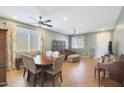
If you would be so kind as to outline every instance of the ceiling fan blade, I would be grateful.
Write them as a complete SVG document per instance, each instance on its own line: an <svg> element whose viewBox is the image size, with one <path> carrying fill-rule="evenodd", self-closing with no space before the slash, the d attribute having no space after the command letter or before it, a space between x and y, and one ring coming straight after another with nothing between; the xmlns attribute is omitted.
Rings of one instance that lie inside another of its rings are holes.
<svg viewBox="0 0 124 93"><path fill-rule="evenodd" d="M51 22L50 18L49 20L45 20L42 22L46 23Z"/></svg>
<svg viewBox="0 0 124 93"><path fill-rule="evenodd" d="M43 23L42 25L45 25L49 27L54 27L51 25Z"/></svg>

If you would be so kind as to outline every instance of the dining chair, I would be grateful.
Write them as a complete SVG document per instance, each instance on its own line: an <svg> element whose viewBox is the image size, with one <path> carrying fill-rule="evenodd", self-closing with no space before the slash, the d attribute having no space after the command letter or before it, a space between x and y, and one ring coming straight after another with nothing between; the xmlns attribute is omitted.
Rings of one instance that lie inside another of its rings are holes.
<svg viewBox="0 0 124 93"><path fill-rule="evenodd" d="M53 66L49 69L46 70L46 73L52 78L49 78L53 80L52 81L53 86L55 86L54 81L55 83L55 78L56 76L60 77L61 83L62 81L62 66L65 56L63 55L60 56L54 59L53 64Z"/></svg>
<svg viewBox="0 0 124 93"><path fill-rule="evenodd" d="M52 51L52 56L53 58L57 58L59 55L60 54L59 51L54 51L53 53Z"/></svg>
<svg viewBox="0 0 124 93"><path fill-rule="evenodd" d="M25 54L20 55L22 56L22 61L24 65L24 69L23 78L25 75L26 71L28 71L28 66L27 59L25 55Z"/></svg>
<svg viewBox="0 0 124 93"><path fill-rule="evenodd" d="M46 56L52 56L52 51L46 51Z"/></svg>
<svg viewBox="0 0 124 93"><path fill-rule="evenodd" d="M28 72L27 81L31 81L30 80L31 75L34 75L34 82L33 86L35 87L36 85L36 81L37 77L36 79L37 74L41 74L41 69L37 69L36 65L35 65L33 57L32 57L29 55L22 55L25 68L24 70L24 74L23 77L25 74L25 70L29 71Z"/></svg>

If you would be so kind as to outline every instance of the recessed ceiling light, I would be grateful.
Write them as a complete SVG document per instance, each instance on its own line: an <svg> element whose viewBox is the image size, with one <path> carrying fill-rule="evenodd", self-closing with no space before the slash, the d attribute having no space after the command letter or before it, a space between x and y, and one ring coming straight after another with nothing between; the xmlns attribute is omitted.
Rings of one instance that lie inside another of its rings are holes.
<svg viewBox="0 0 124 93"><path fill-rule="evenodd" d="M15 16L14 16L15 19L19 17Z"/></svg>
<svg viewBox="0 0 124 93"><path fill-rule="evenodd" d="M64 18L64 21L68 20L65 16Z"/></svg>

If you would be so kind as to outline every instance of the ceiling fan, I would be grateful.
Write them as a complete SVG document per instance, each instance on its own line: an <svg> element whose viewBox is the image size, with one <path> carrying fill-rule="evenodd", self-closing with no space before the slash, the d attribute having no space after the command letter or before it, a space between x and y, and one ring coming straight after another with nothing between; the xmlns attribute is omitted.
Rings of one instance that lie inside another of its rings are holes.
<svg viewBox="0 0 124 93"><path fill-rule="evenodd" d="M73 34L74 37L78 34L75 28Z"/></svg>
<svg viewBox="0 0 124 93"><path fill-rule="evenodd" d="M52 27L54 26L47 24L52 21L50 19L46 20L43 21L42 18L44 17L40 16L39 17L39 21L34 18L30 16L30 18L31 18L36 21L38 22L34 24L37 24L41 26L42 25L50 27Z"/></svg>

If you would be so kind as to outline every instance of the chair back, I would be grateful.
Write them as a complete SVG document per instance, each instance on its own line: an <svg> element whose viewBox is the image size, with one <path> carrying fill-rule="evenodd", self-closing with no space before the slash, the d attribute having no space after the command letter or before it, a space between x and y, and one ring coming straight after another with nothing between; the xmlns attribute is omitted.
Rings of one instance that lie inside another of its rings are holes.
<svg viewBox="0 0 124 93"><path fill-rule="evenodd" d="M52 51L52 56L53 58L57 58L59 55L60 54L59 51L54 51L53 53Z"/></svg>
<svg viewBox="0 0 124 93"><path fill-rule="evenodd" d="M60 56L56 58L55 59L53 63L53 70L56 71L61 71L63 62L65 57L63 54L62 56Z"/></svg>
<svg viewBox="0 0 124 93"><path fill-rule="evenodd" d="M46 51L46 56L52 56L52 51Z"/></svg>
<svg viewBox="0 0 124 93"><path fill-rule="evenodd" d="M31 73L35 74L36 72L36 65L35 65L33 57L32 57L29 55L22 55L24 65Z"/></svg>
<svg viewBox="0 0 124 93"><path fill-rule="evenodd" d="M28 69L27 56L26 58L25 54L23 54L21 55L23 63L25 68Z"/></svg>

